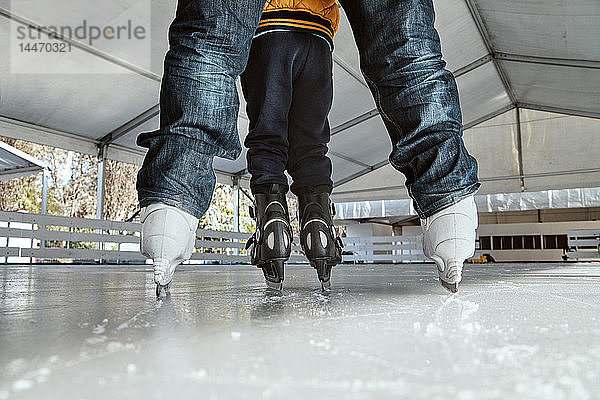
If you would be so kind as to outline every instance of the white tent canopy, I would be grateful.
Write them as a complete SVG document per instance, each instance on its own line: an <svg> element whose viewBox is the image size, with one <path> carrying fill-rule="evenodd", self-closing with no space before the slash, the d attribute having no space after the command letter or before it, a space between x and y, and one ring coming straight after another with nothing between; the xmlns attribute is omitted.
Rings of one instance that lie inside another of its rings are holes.
<svg viewBox="0 0 600 400"><path fill-rule="evenodd" d="M435 4L444 57L457 78L462 104L466 145L479 161L483 194L600 186L600 167L598 163L600 99L600 3L596 0L549 0L542 2L475 0L438 0ZM158 128L158 98L163 56L167 49L167 28L174 14L175 0L116 0L111 2L30 0L12 1L0 0L0 40L10 44L13 58L1 58L0 135L23 139L92 154L102 147L107 158L140 163L145 151L135 145L135 137L141 132ZM386 163L391 145L369 91L360 74L358 58L348 21L343 17L334 55L334 103L330 117L332 132L330 155L334 165L335 201L407 198L403 177ZM72 49L70 57L49 58L44 73L25 73L29 67L15 68L14 33L19 26L45 27L63 25L78 26L84 18L106 25L132 16L148 24L152 42L147 51L131 51L126 41L105 41L91 47L83 41L71 40ZM233 177L247 178L245 153L235 161L215 160L220 182L231 183ZM241 140L246 136L248 123L242 103L239 122Z"/></svg>

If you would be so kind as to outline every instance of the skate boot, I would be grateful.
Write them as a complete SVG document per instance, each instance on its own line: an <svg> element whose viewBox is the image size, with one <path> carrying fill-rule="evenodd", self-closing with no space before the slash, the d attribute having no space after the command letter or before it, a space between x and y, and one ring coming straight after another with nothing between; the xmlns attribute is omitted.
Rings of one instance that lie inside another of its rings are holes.
<svg viewBox="0 0 600 400"><path fill-rule="evenodd" d="M302 248L312 267L316 269L323 291L329 291L331 286L330 276L332 267L341 262L343 245L333 226L333 217L335 210L329 196L331 188L326 185L305 188L307 189L299 191L298 198L299 202L300 240Z"/></svg>
<svg viewBox="0 0 600 400"><path fill-rule="evenodd" d="M254 210L251 209L251 215L256 221L256 231L246 244L246 249L251 248L251 263L263 270L267 287L277 290L281 290L283 286L284 274L284 264L289 258L291 253L292 233L286 198L287 186L279 184L264 184L252 189L255 199Z"/></svg>
<svg viewBox="0 0 600 400"><path fill-rule="evenodd" d="M425 256L436 262L440 281L443 287L453 293L458 292L458 285L462 278L463 262L474 254L475 248L475 230L478 225L477 211L473 196L470 196L436 213L425 219L421 219L421 224L423 231L423 247Z"/></svg>
<svg viewBox="0 0 600 400"><path fill-rule="evenodd" d="M141 254L153 260L154 272L154 280L157 286L155 291L158 298L164 290L165 295L169 293L170 284L177 265L190 258L193 251L196 237L195 233L198 225L198 219L180 209L160 203L154 203L141 209L142 230L141 235Z"/></svg>

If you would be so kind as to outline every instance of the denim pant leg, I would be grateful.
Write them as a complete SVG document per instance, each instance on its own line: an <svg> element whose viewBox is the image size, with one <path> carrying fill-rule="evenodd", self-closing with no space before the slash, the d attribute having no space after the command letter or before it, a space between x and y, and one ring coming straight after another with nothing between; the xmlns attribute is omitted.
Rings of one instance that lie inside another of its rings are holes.
<svg viewBox="0 0 600 400"><path fill-rule="evenodd" d="M179 0L176 16L169 29L169 41L170 47L165 59L160 99L160 130L140 134L137 143L149 149L137 179L138 198L142 207L155 202L160 202L180 208L199 218L204 214L210 203L215 183L212 161L215 156L235 159L241 151L237 129L239 103L234 80L245 68L252 38L266 0Z"/></svg>
<svg viewBox="0 0 600 400"><path fill-rule="evenodd" d="M361 69L370 88L391 139L393 148L389 158L391 164L407 177L406 185L420 218L425 218L475 192L479 188L476 160L467 152L462 139L462 120L456 83L454 77L445 67L445 63L442 59L439 37L434 27L434 8L431 0L340 0L351 24L360 55Z"/></svg>

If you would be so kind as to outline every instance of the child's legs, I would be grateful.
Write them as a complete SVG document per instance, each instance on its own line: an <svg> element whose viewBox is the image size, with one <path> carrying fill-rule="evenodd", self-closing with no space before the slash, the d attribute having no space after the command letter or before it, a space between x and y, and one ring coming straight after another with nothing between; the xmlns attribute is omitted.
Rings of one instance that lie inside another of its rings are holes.
<svg viewBox="0 0 600 400"><path fill-rule="evenodd" d="M288 115L292 101L293 65L298 53L297 47L279 32L274 32L258 37L253 40L248 63L245 71L241 76L242 87L247 104L247 113L250 121L249 132L244 143L248 149L247 158L248 170L251 174L251 188L255 188L259 185L276 183L287 185L287 179L284 173L288 157Z"/></svg>
<svg viewBox="0 0 600 400"><path fill-rule="evenodd" d="M297 194L299 189L307 186L326 185L331 189L332 185L331 175L332 171L331 161L326 155L328 149L327 144L330 139L330 130L328 116L333 98L332 65L332 56L328 45L324 40L312 35L306 34L307 39L310 43L309 51L303 69L294 82L294 88L292 102L289 115L289 126L288 130L289 152L287 167L289 173L293 179L292 191Z"/></svg>

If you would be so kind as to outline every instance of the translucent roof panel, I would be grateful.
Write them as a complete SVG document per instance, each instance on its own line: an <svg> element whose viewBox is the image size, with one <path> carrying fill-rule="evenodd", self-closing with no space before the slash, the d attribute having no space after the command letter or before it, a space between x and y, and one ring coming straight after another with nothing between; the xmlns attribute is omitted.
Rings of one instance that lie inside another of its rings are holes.
<svg viewBox="0 0 600 400"><path fill-rule="evenodd" d="M534 1L510 0L474 0L493 41L496 51L533 56L587 60L600 60L600 47L597 42L600 37L600 3L596 0L556 0Z"/></svg>
<svg viewBox="0 0 600 400"><path fill-rule="evenodd" d="M45 0L20 0L9 2L11 13L33 25L41 26L63 34L71 39L98 51L110 57L118 59L139 68L161 75L164 54L167 50L166 31L175 13L176 2L135 0L100 2L89 0L80 0L76 2ZM96 29L105 34L95 39L96 32L91 30ZM41 40L47 40L47 35L42 35Z"/></svg>
<svg viewBox="0 0 600 400"><path fill-rule="evenodd" d="M370 166L377 164L383 160L387 159L391 150L390 140L386 130L380 117L376 116L368 120L336 134L332 136L330 144L331 151L338 152L351 157L356 160Z"/></svg>
<svg viewBox="0 0 600 400"><path fill-rule="evenodd" d="M510 100L507 95L496 69L492 63L488 63L457 78L457 82L459 90L462 113L463 113L463 122L467 124L477 119L494 112L510 104Z"/></svg>
<svg viewBox="0 0 600 400"><path fill-rule="evenodd" d="M354 71L360 72L359 54L355 44L352 31L343 8L340 11L341 17L339 29L334 39L334 58L338 58Z"/></svg>
<svg viewBox="0 0 600 400"><path fill-rule="evenodd" d="M119 137L113 141L113 143L119 145L134 149L138 149L140 151L145 151L145 149L137 146L136 141L139 134L143 132L148 132L156 130L159 128L159 116L156 116L141 124L129 132Z"/></svg>
<svg viewBox="0 0 600 400"><path fill-rule="evenodd" d="M479 34L475 23L469 12L468 8L464 0L446 0L444 1L435 1L434 3L436 14L436 26L441 40L443 57L447 63L447 68L453 71L459 68L463 67L476 60L487 55L487 50L483 41Z"/></svg>
<svg viewBox="0 0 600 400"><path fill-rule="evenodd" d="M408 194L404 185L405 179L403 175L388 164L384 166L361 176L345 184L335 187L332 196L334 200L338 202L347 201L355 201L371 199L391 199L408 198Z"/></svg>
<svg viewBox="0 0 600 400"><path fill-rule="evenodd" d="M568 67L564 66L544 65L516 62L501 62L502 66L508 74L512 87L520 103L528 103L538 105L543 105L595 113L600 115L600 69Z"/></svg>
<svg viewBox="0 0 600 400"><path fill-rule="evenodd" d="M526 190L538 190L600 186L600 168L597 151L600 147L600 120L595 119L569 116L529 110L522 110L522 117L523 165ZM526 177L529 175L543 175L536 177ZM585 173L576 173L581 170ZM577 140L572 139L577 136Z"/></svg>
<svg viewBox="0 0 600 400"><path fill-rule="evenodd" d="M505 177L514 177L519 175L516 123L516 110L511 110L465 131L463 136L465 144L470 154L476 158L479 168L479 177L482 182L482 186L479 192L481 194L509 192L520 192L520 179L506 179Z"/></svg>
<svg viewBox="0 0 600 400"><path fill-rule="evenodd" d="M333 154L328 155L332 162L333 167L333 171L332 180L335 182L357 173L365 169L365 167L355 163L339 157Z"/></svg>
<svg viewBox="0 0 600 400"><path fill-rule="evenodd" d="M375 108L375 104L368 88L338 65L334 63L334 69L333 73L334 81L334 92L333 103L329 118L331 127L335 127Z"/></svg>
<svg viewBox="0 0 600 400"><path fill-rule="evenodd" d="M29 64L26 58L22 60L9 57L0 57L0 78L2 94L0 101L0 108L2 116L70 133L89 138L98 139L158 102L159 82L130 71L77 48L72 48L68 55L45 53L36 54L38 64ZM15 29L16 22L0 23L0 40L9 42L9 29Z"/></svg>

